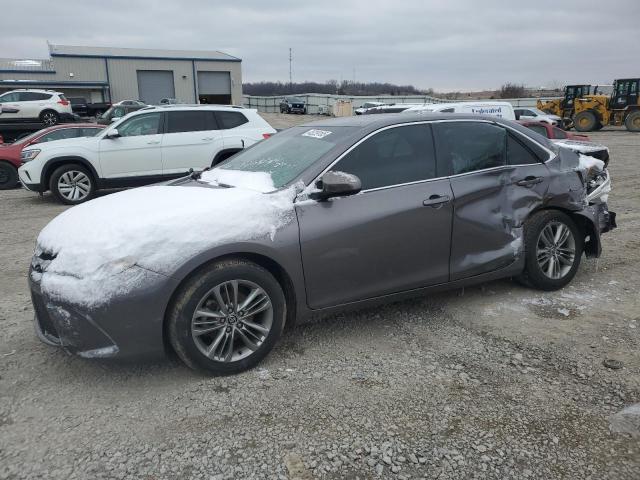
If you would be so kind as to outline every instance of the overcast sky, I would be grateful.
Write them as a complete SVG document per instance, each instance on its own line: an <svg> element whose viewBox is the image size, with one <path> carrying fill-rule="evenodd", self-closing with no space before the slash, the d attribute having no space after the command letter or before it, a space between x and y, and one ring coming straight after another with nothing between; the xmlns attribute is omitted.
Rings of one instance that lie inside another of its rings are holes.
<svg viewBox="0 0 640 480"><path fill-rule="evenodd" d="M532 86L553 86L568 83L609 83L615 78L640 76L637 53L640 42L640 0L398 0L331 0L313 1L291 0L98 0L27 0L20 2L2 1L3 22L0 31L0 57L47 58L47 42L73 45L218 50L243 58L243 81L278 80L289 81L288 48L293 47L293 81L342 79L370 81L392 82L443 91L497 88L507 80Z"/></svg>

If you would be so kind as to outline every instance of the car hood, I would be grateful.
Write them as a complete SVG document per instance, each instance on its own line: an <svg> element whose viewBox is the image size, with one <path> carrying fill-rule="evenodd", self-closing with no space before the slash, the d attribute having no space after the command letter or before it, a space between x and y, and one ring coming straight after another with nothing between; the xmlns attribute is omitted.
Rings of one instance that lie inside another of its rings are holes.
<svg viewBox="0 0 640 480"><path fill-rule="evenodd" d="M60 148L65 148L69 146L79 147L86 146L90 146L95 145L97 141L97 137L77 137L73 138L57 140L41 143L34 144L27 147L24 150L40 149L43 152L53 149Z"/></svg>
<svg viewBox="0 0 640 480"><path fill-rule="evenodd" d="M260 239L268 239L274 241L279 229L294 219L293 200L296 193L294 188L267 193L244 187L222 187L213 182L187 178L173 184L156 185L129 190L105 196L67 210L50 222L39 235L35 255L51 260L41 277L41 288L53 296L75 303L91 306L106 304L113 295L125 293L140 283L140 268L169 276L191 258L212 248L231 242L243 242Z"/></svg>
<svg viewBox="0 0 640 480"><path fill-rule="evenodd" d="M594 152L599 152L604 150L608 151L608 147L604 145L592 142L572 139L558 139L552 141L555 145L567 148L573 151L586 154Z"/></svg>

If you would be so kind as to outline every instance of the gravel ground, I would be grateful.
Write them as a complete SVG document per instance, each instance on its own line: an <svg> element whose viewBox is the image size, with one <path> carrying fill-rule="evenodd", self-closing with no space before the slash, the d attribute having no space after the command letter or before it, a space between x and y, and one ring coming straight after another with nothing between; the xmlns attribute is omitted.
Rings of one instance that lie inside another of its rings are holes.
<svg viewBox="0 0 640 480"><path fill-rule="evenodd" d="M640 441L636 415L621 423L617 412L640 401L640 235L640 176L637 156L640 136L615 129L592 135L612 148L611 168L615 190L609 204L618 214L619 229L604 236L604 255L597 261L585 261L571 287L551 294L529 290L507 280L364 311L335 316L300 326L288 333L259 369L229 378L205 378L170 360L152 364L117 364L83 360L41 344L34 335L26 272L37 232L64 208L47 195L42 198L22 190L0 192L0 267L0 478L95 479L130 478L149 480L179 478L226 479L525 478L640 479ZM303 116L265 115L277 128L309 119ZM620 370L604 366L606 359L622 362Z"/></svg>

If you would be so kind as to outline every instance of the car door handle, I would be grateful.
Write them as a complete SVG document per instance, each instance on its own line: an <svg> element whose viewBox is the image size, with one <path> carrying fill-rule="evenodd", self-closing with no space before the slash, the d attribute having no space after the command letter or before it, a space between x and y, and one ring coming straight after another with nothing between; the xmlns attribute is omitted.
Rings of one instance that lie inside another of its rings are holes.
<svg viewBox="0 0 640 480"><path fill-rule="evenodd" d="M160 144L160 143L159 139L158 141L151 141L147 142L147 144L152 145Z"/></svg>
<svg viewBox="0 0 640 480"><path fill-rule="evenodd" d="M544 180L540 177L530 176L528 176L524 179L520 180L516 182L516 185L521 186L529 187L542 182Z"/></svg>
<svg viewBox="0 0 640 480"><path fill-rule="evenodd" d="M202 138L203 141L209 141L213 140L213 137L205 137L207 138Z"/></svg>
<svg viewBox="0 0 640 480"><path fill-rule="evenodd" d="M429 198L424 200L423 203L424 206L429 206L437 208L449 202L451 198L447 195L431 195Z"/></svg>

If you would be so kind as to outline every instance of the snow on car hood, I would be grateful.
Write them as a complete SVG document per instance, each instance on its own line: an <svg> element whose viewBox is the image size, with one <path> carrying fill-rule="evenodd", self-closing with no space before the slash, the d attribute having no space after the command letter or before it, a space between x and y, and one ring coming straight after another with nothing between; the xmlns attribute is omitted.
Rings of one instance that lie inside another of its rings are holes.
<svg viewBox="0 0 640 480"><path fill-rule="evenodd" d="M145 280L145 269L169 275L188 259L215 246L234 241L246 241L259 238L275 238L278 229L293 219L294 188L267 194L247 188L227 188L207 186L178 186L160 185L129 190L99 198L65 211L49 223L42 231L37 239L36 256L45 251L47 258L53 258L40 278L42 290L55 298L94 308L108 302L114 295L125 294Z"/></svg>

